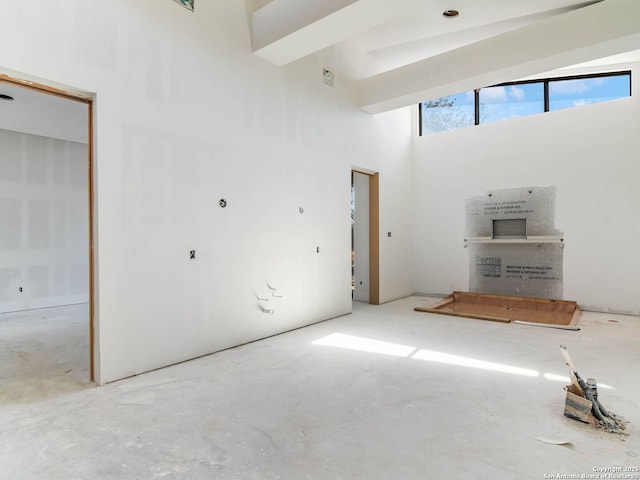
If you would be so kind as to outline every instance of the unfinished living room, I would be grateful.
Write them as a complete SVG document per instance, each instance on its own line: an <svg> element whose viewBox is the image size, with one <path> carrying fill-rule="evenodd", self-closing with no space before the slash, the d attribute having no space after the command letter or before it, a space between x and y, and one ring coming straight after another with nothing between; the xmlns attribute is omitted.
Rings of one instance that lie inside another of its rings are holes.
<svg viewBox="0 0 640 480"><path fill-rule="evenodd" d="M640 138L640 3L632 0L505 2L440 1L386 0L158 0L90 2L32 0L2 4L0 66L0 479L423 479L427 478L532 479L588 478L640 479L640 265L639 164Z"/></svg>

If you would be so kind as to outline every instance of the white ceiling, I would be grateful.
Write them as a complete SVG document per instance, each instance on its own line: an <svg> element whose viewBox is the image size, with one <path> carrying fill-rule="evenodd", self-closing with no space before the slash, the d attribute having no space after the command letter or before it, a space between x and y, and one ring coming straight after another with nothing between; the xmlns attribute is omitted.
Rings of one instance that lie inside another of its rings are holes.
<svg viewBox="0 0 640 480"><path fill-rule="evenodd" d="M393 0L278 0L246 0L248 7L253 10L252 34L256 53L261 56L260 47L265 47L264 35L282 44L281 50L294 48L283 41L287 36L307 39L307 43L314 43L318 37L324 37L324 47L349 45L368 57L368 61L376 66L370 66L361 73L361 78L409 63L445 52L557 15L598 2L603 0ZM445 18L441 13L451 9L459 10L460 15L454 18ZM273 62L282 65L298 58L289 58L287 62ZM357 13L359 18L355 19L353 13ZM350 25L342 24L350 20Z"/></svg>
<svg viewBox="0 0 640 480"><path fill-rule="evenodd" d="M608 64L639 61L640 29L640 2L635 0L294 0L244 0L253 10L251 24L254 53L282 67L311 54L319 54L328 68L350 76L361 84L361 108L374 113L417 103L421 100L506 81L510 81L580 64L583 69ZM446 18L441 14L450 8L461 12L456 18ZM464 77L468 82L457 82Z"/></svg>
<svg viewBox="0 0 640 480"><path fill-rule="evenodd" d="M560 0L483 0L433 0L426 3L410 16L404 16L394 19L375 28L357 35L346 42L356 46L369 57L369 64L362 74L363 78L399 67L462 47L581 7L596 2L592 1ZM447 9L456 9L461 13L456 18L446 18L441 14Z"/></svg>
<svg viewBox="0 0 640 480"><path fill-rule="evenodd" d="M13 97L14 101L6 101L0 100L0 129L15 131L65 140L82 143L88 143L88 104L34 91L5 82L0 82L0 93Z"/></svg>

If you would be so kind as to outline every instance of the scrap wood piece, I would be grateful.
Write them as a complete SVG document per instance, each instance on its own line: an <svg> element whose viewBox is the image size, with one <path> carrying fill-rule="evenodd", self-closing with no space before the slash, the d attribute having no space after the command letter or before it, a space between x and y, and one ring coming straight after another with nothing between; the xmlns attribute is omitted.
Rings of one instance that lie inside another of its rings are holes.
<svg viewBox="0 0 640 480"><path fill-rule="evenodd" d="M568 365L571 373L572 372L576 371L575 365L574 365L572 360L569 354L567 347L563 345L558 346L560 347L561 353L565 359L567 367Z"/></svg>
<svg viewBox="0 0 640 480"><path fill-rule="evenodd" d="M575 394L568 390L567 391L565 405L564 415L569 418L589 424L595 424L596 420L592 413L593 403L580 395Z"/></svg>
<svg viewBox="0 0 640 480"><path fill-rule="evenodd" d="M530 322L518 320L514 320L513 323L518 324L530 326L534 326L546 328L551 328L564 330L575 331L580 331L580 327L573 325L568 325L546 324L542 323Z"/></svg>
<svg viewBox="0 0 640 480"><path fill-rule="evenodd" d="M543 436L539 437L534 437L534 439L544 443L546 443L554 445L572 445L572 441L568 439L551 436Z"/></svg>
<svg viewBox="0 0 640 480"><path fill-rule="evenodd" d="M575 394L583 397L585 396L581 386L578 381L577 376L577 371L569 354L567 347L563 345L560 345L560 349L563 356L565 360L566 364L569 368L569 372L571 381L571 385L567 387L567 390Z"/></svg>

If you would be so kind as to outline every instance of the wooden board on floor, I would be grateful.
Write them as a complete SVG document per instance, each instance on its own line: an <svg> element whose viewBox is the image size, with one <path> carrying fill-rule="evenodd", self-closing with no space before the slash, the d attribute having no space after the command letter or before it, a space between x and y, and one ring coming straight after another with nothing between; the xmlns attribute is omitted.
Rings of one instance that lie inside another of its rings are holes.
<svg viewBox="0 0 640 480"><path fill-rule="evenodd" d="M469 311L459 312L448 309L431 308L421 307L417 307L413 309L420 312L440 314L463 317L485 320L507 323L511 322L511 319L507 317L501 317L483 314L481 313L472 313Z"/></svg>
<svg viewBox="0 0 640 480"><path fill-rule="evenodd" d="M578 323L580 316L580 311L576 303L572 301L545 299L530 297L519 297L463 292L454 292L431 307L416 307L414 311L442 314L494 321L504 322L519 321L540 324L553 325L574 326Z"/></svg>

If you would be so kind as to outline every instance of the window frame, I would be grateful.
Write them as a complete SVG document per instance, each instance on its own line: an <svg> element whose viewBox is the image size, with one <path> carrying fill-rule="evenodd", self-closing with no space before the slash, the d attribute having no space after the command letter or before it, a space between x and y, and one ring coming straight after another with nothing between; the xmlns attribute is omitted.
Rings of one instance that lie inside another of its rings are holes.
<svg viewBox="0 0 640 480"><path fill-rule="evenodd" d="M474 126L480 125L480 91L484 88L502 87L523 85L535 83L543 83L544 107L543 113L550 112L550 100L549 87L550 83L571 80L577 80L612 77L627 77L629 84L629 97L632 97L632 71L629 69L617 71L593 73L589 74L568 75L566 76L524 80L507 82L491 85L485 87L473 89L474 93ZM423 136L423 129L422 106L423 102L418 103L418 132L419 136ZM627 97L617 97L621 99Z"/></svg>

